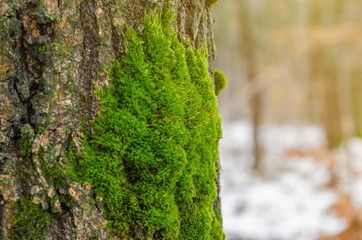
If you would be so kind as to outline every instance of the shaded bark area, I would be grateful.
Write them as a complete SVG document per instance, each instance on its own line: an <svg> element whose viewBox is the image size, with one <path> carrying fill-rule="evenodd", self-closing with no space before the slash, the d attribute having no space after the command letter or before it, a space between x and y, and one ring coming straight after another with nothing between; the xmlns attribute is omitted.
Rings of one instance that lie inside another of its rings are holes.
<svg viewBox="0 0 362 240"><path fill-rule="evenodd" d="M81 28L83 31L82 54L82 59L80 63L80 81L81 85L84 90L80 95L81 108L83 109L84 114L89 114L89 118L94 118L97 113L97 109L92 106L96 100L94 93L94 87L92 83L94 80L98 78L97 74L100 70L99 48L101 39L98 34L99 28L97 17L94 9L96 9L96 0L91 0L89 1L84 1L80 3L79 14L79 20Z"/></svg>
<svg viewBox="0 0 362 240"><path fill-rule="evenodd" d="M112 59L121 57L126 51L122 37L126 23L136 29L141 29L143 16L150 9L166 5L166 1L128 0L117 1L113 0L0 0L0 26L2 33L0 37L0 155L0 239L10 239L14 226L14 204L24 198L32 201L53 216L51 227L45 230L46 239L106 239L105 222L101 208L101 198L91 193L91 185L82 186L78 183L73 182L70 176L60 182L55 173L62 171L62 166L70 165L66 153L69 146L74 145L79 153L82 136L80 131L83 120L90 129L89 122L96 117L99 105L95 92L95 86L100 87L110 82L105 72L110 69ZM214 37L211 30L213 15L211 8L202 0L174 0L167 3L177 12L177 19L180 41L188 39L196 46L200 46L205 42L209 51L209 71L212 77L215 55ZM220 202L217 198L214 205L216 211L220 211Z"/></svg>

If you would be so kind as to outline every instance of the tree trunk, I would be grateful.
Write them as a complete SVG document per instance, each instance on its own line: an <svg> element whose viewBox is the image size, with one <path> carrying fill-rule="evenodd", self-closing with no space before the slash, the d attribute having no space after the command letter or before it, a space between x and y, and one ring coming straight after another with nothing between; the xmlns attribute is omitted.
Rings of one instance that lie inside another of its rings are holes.
<svg viewBox="0 0 362 240"><path fill-rule="evenodd" d="M340 143L344 136L342 120L342 114L343 110L341 108L340 92L338 84L338 65L337 54L335 48L323 45L321 47L313 51L310 55L310 70L311 78L315 87L314 86L313 96L316 102L320 104L320 109L316 112L318 120L324 125L327 137L328 147L331 148L337 147ZM316 3L312 5L311 13L311 24L313 25L328 26L337 21L340 2L338 1L333 1L329 4L326 4L322 1L316 1ZM322 6L330 6L328 8Z"/></svg>
<svg viewBox="0 0 362 240"><path fill-rule="evenodd" d="M240 14L239 17L239 21L241 24L240 36L241 44L241 55L244 56L245 66L247 81L251 83L258 81L257 77L260 71L260 64L258 61L258 51L260 39L258 39L257 29L258 29L256 17L252 15L253 10L252 7L252 1L240 0L239 3L239 9ZM262 95L259 90L250 97L250 103L251 117L253 125L253 146L254 164L253 169L261 173L263 169L262 156L262 150L258 140L259 136L258 131L260 126L262 122Z"/></svg>
<svg viewBox="0 0 362 240"><path fill-rule="evenodd" d="M109 74L114 58L119 60L127 53L123 34L128 26L141 32L144 16L152 9L169 5L177 15L178 38L180 42L187 38L196 49L205 45L208 51L208 67L210 76L213 76L215 53L214 40L211 28L213 23L212 0L160 0L0 0L0 24L1 28L0 45L0 218L0 239L106 239L110 238L105 224L107 220L98 195L93 190L92 185L75 182L69 174L66 180L56 174L63 171L62 165L73 165L68 155L69 146L73 146L78 155L82 152L83 128L92 129L91 123L97 116L100 106L95 87L100 88L110 83ZM218 196L213 203L214 213L220 215L220 202ZM128 238L147 239L151 236L134 235ZM214 179L218 187L218 179ZM156 234L150 238L158 238ZM120 240L117 236L110 236ZM59 183L64 180L66 184Z"/></svg>

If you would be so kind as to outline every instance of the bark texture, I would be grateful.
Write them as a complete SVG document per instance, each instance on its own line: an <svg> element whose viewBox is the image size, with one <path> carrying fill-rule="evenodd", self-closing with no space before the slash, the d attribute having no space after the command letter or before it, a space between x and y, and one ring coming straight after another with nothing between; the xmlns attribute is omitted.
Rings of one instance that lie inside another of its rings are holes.
<svg viewBox="0 0 362 240"><path fill-rule="evenodd" d="M29 220L28 228L37 227L42 221L46 225L48 216L38 216L33 212L40 208L57 217L50 228L33 229L35 232L44 231L47 239L107 239L104 220L98 197L91 193L91 185L82 186L71 179L58 179L56 174L64 164L70 164L66 155L66 148L72 143L80 153L82 121L89 128L89 123L97 115L99 104L94 88L108 83L109 79L105 72L110 70L112 59L118 58L125 52L125 48L122 34L126 23L136 29L141 29L144 15L148 10L165 5L166 1L140 0L0 0L0 125L0 239L40 239L33 236L21 236L23 228L15 226ZM171 0L167 3L177 12L177 21L179 32L179 40L189 38L195 46L199 46L206 40L209 56L209 72L212 77L215 54L214 39L211 29L213 21L212 2L201 0ZM21 215L16 204L28 207L30 218ZM220 204L217 198L214 205L215 211L220 211Z"/></svg>

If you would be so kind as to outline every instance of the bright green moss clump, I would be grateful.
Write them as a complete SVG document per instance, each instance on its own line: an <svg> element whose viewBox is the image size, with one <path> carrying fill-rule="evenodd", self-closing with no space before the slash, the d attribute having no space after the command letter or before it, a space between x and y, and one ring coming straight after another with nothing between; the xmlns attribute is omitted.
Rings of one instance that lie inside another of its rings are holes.
<svg viewBox="0 0 362 240"><path fill-rule="evenodd" d="M217 3L219 1L217 0L205 0L206 5L211 6Z"/></svg>
<svg viewBox="0 0 362 240"><path fill-rule="evenodd" d="M223 89L227 86L227 80L224 74L224 73L217 69L216 68L214 72L215 88L215 95L218 96Z"/></svg>
<svg viewBox="0 0 362 240"><path fill-rule="evenodd" d="M87 133L84 145L85 155L77 167L80 178L92 184L93 190L103 196L103 205L109 232L124 239L224 239L220 216L213 212L213 204L216 197L216 164L218 160L218 144L221 134L220 122L216 100L208 70L206 48L196 49L190 46L188 51L178 40L172 12L168 11L161 14L152 12L144 20L143 30L138 32L130 28L126 31L127 53L120 62L115 61L110 77L110 86L98 92L101 102L101 108L97 118L92 124L93 133Z"/></svg>

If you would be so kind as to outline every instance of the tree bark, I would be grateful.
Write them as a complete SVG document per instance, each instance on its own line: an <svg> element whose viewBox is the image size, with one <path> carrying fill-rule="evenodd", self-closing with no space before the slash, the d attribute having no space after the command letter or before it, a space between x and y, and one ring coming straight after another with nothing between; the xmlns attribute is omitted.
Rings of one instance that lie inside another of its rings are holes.
<svg viewBox="0 0 362 240"><path fill-rule="evenodd" d="M75 146L77 151L81 152L82 133L82 121L90 129L90 123L97 115L99 108L99 101L95 93L95 86L100 87L108 83L109 78L106 72L110 70L113 59L119 59L125 52L125 44L122 37L126 24L135 29L141 30L143 17L149 10L166 5L166 0L0 0L0 24L1 28L0 43L0 201L0 239L11 239L15 216L20 207L35 203L32 211L39 209L46 210L55 219L50 227L46 228L45 239L108 239L105 227L105 221L98 197L93 194L90 185L81 186L69 177L65 185L59 184L57 178L44 172L44 166L55 169L68 161L66 148L71 145ZM211 29L214 20L210 1L200 0L171 0L167 2L177 15L178 40L190 39L193 46L200 47L205 41L209 54L208 60L210 76L213 76L215 53L214 39ZM47 218L37 216L35 212L28 212L36 222ZM214 211L220 212L220 203L217 197L214 204ZM70 204L64 204L58 199L69 200Z"/></svg>

